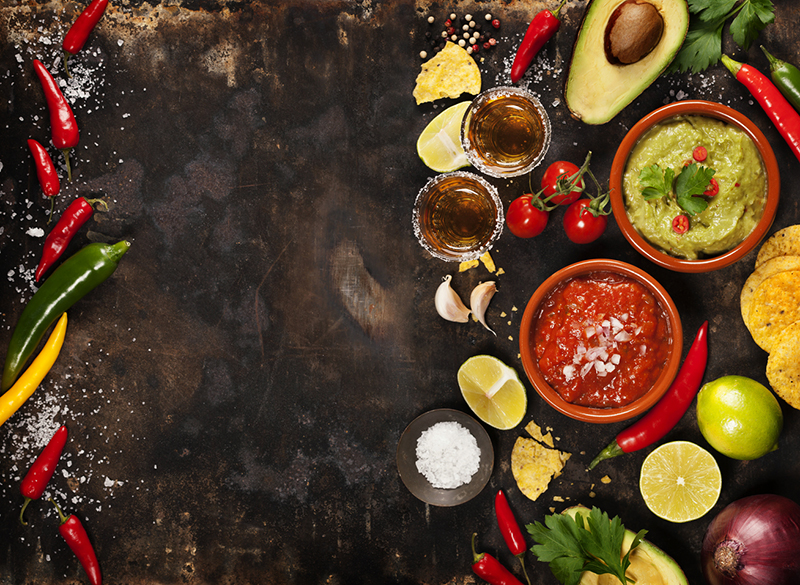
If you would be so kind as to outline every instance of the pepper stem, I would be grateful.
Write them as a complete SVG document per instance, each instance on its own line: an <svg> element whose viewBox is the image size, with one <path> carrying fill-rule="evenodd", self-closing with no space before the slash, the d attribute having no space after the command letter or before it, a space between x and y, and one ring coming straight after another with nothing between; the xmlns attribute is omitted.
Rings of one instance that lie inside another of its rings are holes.
<svg viewBox="0 0 800 585"><path fill-rule="evenodd" d="M97 204L101 204L105 211L108 211L108 206L106 202L104 200L99 198L94 198L96 199L86 199L86 201L89 205L93 207Z"/></svg>
<svg viewBox="0 0 800 585"><path fill-rule="evenodd" d="M68 517L64 515L64 514L61 509L51 496L48 500L55 506L59 516L60 522L63 525L68 519Z"/></svg>
<svg viewBox="0 0 800 585"><path fill-rule="evenodd" d="M588 468L591 471L600 461L621 455L624 453L624 452L615 439L605 448L598 454L590 464Z"/></svg>
<svg viewBox="0 0 800 585"><path fill-rule="evenodd" d="M520 563L525 577L528 584L528 585L532 585L529 577L527 573L524 561L524 552L517 555L516 555L519 560Z"/></svg>
<svg viewBox="0 0 800 585"><path fill-rule="evenodd" d="M761 50L763 51L769 62L771 71L779 67L782 63L782 61L778 59L773 56L767 51L763 45L760 45Z"/></svg>
<svg viewBox="0 0 800 585"><path fill-rule="evenodd" d="M66 149L62 149L63 154L64 154L68 176L68 180L71 181L71 173L70 158L69 154L70 150L69 148L64 148Z"/></svg>
<svg viewBox="0 0 800 585"><path fill-rule="evenodd" d="M47 222L47 226L51 223L54 211L54 195L50 197L51 202L51 206L50 211Z"/></svg>
<svg viewBox="0 0 800 585"><path fill-rule="evenodd" d="M482 560L486 553L477 553L475 548L475 544L477 533L473 533L472 538L471 545L473 557L473 564L477 563Z"/></svg>
<svg viewBox="0 0 800 585"><path fill-rule="evenodd" d="M723 54L721 58L722 62L731 73L736 77L742 66L742 63L738 62Z"/></svg>
<svg viewBox="0 0 800 585"><path fill-rule="evenodd" d="M70 79L72 77L70 72L68 68L68 60L71 55L72 54L64 50L64 68L67 75Z"/></svg>
<svg viewBox="0 0 800 585"><path fill-rule="evenodd" d="M567 0L562 0L562 1L555 11L552 12L553 16L557 18L560 10L566 4Z"/></svg>
<svg viewBox="0 0 800 585"><path fill-rule="evenodd" d="M24 503L20 512L19 518L20 522L23 526L27 526L27 522L24 519L24 513L28 505L32 500L30 497L25 497Z"/></svg>

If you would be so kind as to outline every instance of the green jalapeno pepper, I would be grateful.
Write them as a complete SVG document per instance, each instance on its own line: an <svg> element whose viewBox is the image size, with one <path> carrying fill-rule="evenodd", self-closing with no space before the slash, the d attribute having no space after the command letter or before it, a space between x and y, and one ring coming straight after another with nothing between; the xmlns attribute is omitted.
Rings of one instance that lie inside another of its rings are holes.
<svg viewBox="0 0 800 585"><path fill-rule="evenodd" d="M93 243L84 247L59 266L32 297L21 314L12 336L8 349L2 377L2 392L11 387L40 342L46 332L58 317L111 275L116 269L120 260L130 247L130 243L124 240L112 245L101 243Z"/></svg>
<svg viewBox="0 0 800 585"><path fill-rule="evenodd" d="M769 61L771 77L773 81L783 95L792 105L796 109L800 110L800 69L789 63L772 56L762 45L761 48Z"/></svg>

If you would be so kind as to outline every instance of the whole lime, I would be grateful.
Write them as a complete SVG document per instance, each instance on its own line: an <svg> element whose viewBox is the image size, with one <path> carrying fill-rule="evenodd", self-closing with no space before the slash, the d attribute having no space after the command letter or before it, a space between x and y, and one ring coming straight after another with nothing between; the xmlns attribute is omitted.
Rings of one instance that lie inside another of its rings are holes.
<svg viewBox="0 0 800 585"><path fill-rule="evenodd" d="M697 397L697 420L702 435L715 450L733 459L750 460L758 458L776 449L783 424L783 417L780 405L772 392L758 381L742 376L729 375L705 384L700 390Z"/></svg>

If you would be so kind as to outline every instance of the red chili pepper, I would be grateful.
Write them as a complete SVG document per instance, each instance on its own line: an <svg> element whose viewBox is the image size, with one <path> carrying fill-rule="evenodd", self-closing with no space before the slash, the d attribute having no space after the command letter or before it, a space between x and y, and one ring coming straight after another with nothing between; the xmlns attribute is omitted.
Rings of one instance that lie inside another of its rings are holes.
<svg viewBox="0 0 800 585"><path fill-rule="evenodd" d="M51 158L44 147L38 141L28 138L27 143L33 157L39 182L45 196L51 198L51 209L48 223L52 217L54 206L54 196L58 194L60 190L60 181L55 167Z"/></svg>
<svg viewBox="0 0 800 585"><path fill-rule="evenodd" d="M50 115L51 125L51 136L54 145L64 153L67 168L68 178L71 182L71 172L69 158L69 151L78 144L79 138L78 127L71 108L66 100L57 84L48 70L39 60L34 60L34 69L42 85Z"/></svg>
<svg viewBox="0 0 800 585"><path fill-rule="evenodd" d="M800 160L800 116L778 89L767 77L754 68L742 63L736 62L724 54L721 61L728 69L750 92L757 100L789 146L796 157Z"/></svg>
<svg viewBox="0 0 800 585"><path fill-rule="evenodd" d="M78 197L66 209L53 229L48 235L45 241L41 259L35 273L35 281L39 281L42 276L62 254L74 236L80 228L92 215L94 211L94 204L99 203L107 207L106 203L100 199L87 199L83 197Z"/></svg>
<svg viewBox="0 0 800 585"><path fill-rule="evenodd" d="M519 560L528 585L531 585L524 563L524 555L527 550L527 544L523 534L515 518L503 490L499 490L496 495L495 500L495 510L499 528L508 548Z"/></svg>
<svg viewBox="0 0 800 585"><path fill-rule="evenodd" d="M691 404L699 389L706 367L708 354L707 339L708 322L703 322L688 352L683 365L676 378L664 396L651 410L635 423L618 434L615 440L604 449L589 465L590 471L599 461L644 448L663 438L679 421Z"/></svg>
<svg viewBox="0 0 800 585"><path fill-rule="evenodd" d="M511 70L511 79L514 84L521 79L536 55L548 40L553 36L561 25L557 15L567 0L563 0L555 11L543 10L537 13L529 25L514 59Z"/></svg>
<svg viewBox="0 0 800 585"><path fill-rule="evenodd" d="M66 426L61 426L54 434L40 454L36 459L23 479L20 486L20 490L25 499L19 517L21 524L28 525L24 520L24 512L30 501L41 497L56 468L67 439L68 433Z"/></svg>
<svg viewBox="0 0 800 585"><path fill-rule="evenodd" d="M673 218L672 223L672 228L675 233L680 235L686 233L689 228L689 220L687 216L683 214L680 214Z"/></svg>
<svg viewBox="0 0 800 585"><path fill-rule="evenodd" d="M65 516L56 502L51 497L50 500L57 509L60 520L59 532L78 559L89 578L91 585L101 585L102 581L99 564L95 552L84 528L80 521L75 515Z"/></svg>
<svg viewBox="0 0 800 585"><path fill-rule="evenodd" d="M705 196L713 197L719 193L719 183L715 178L711 178L709 186L703 193L704 197Z"/></svg>
<svg viewBox="0 0 800 585"><path fill-rule="evenodd" d="M707 149L702 146L696 146L693 151L693 158L698 162L702 162L706 160L707 156Z"/></svg>
<svg viewBox="0 0 800 585"><path fill-rule="evenodd" d="M517 578L496 559L487 553L477 553L475 549L475 540L478 534L473 532L472 541L473 562L472 569L475 574L492 585L523 585Z"/></svg>
<svg viewBox="0 0 800 585"><path fill-rule="evenodd" d="M65 54L64 62L66 74L70 75L67 66L68 58L81 50L92 31L102 16L108 4L108 0L93 0L81 13L70 28L65 37L62 44Z"/></svg>

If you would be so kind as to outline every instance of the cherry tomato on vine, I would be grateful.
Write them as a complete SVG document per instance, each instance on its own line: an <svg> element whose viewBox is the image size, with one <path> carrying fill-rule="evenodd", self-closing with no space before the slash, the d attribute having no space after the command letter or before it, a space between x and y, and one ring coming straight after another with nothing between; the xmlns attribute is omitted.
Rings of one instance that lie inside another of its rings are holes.
<svg viewBox="0 0 800 585"><path fill-rule="evenodd" d="M530 194L525 194L512 201L506 214L506 222L509 229L515 236L522 238L530 238L539 235L544 229L548 220L549 212L537 207L534 201L534 196Z"/></svg>
<svg viewBox="0 0 800 585"><path fill-rule="evenodd" d="M592 200L588 199L579 199L570 205L564 214L563 223L566 235L573 242L579 244L584 244L592 242L599 238L604 233L608 222L607 215L602 214L594 215L589 208L592 204Z"/></svg>
<svg viewBox="0 0 800 585"><path fill-rule="evenodd" d="M547 168L543 176L541 184L543 192L543 197L546 198L557 194L548 201L553 204L562 205L568 205L577 200L584 191L585 186L582 176L577 182L574 189L568 192L564 192L569 188L570 178L581 171L580 167L568 161L556 161ZM556 194L560 189L562 193Z"/></svg>

